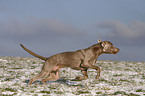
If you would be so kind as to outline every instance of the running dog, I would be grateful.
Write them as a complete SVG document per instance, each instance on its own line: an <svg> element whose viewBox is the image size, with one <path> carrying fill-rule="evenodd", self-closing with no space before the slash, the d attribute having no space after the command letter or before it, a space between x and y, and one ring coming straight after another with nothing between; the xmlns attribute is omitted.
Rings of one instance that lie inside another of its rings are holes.
<svg viewBox="0 0 145 96"><path fill-rule="evenodd" d="M43 60L45 60L45 64L44 64L40 73L35 77L34 77L30 80L28 85L30 85L35 81L44 77L46 77L46 78L45 78L41 80L46 86L47 83L45 82L50 81L54 81L59 79L59 72L60 68L69 67L76 70L81 70L83 76L77 76L76 79L79 80L83 80L88 78L88 76L87 72L88 68L96 69L97 71L96 79L98 79L100 76L100 69L99 67L94 65L94 64L97 60L97 59L100 55L105 53L106 54L117 54L119 51L119 49L115 47L114 47L112 43L108 41L101 41L99 38L98 40L98 44L94 44L94 45L89 47L85 49L81 49L76 51L69 52L65 52L57 54L47 58L36 54L25 47L21 44L20 44L23 49L32 55ZM50 75L47 77L46 76Z"/></svg>

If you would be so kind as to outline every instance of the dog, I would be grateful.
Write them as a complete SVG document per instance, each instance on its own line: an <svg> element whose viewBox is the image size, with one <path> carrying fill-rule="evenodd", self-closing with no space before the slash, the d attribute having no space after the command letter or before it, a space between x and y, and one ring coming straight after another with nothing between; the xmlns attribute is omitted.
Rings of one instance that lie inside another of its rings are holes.
<svg viewBox="0 0 145 96"><path fill-rule="evenodd" d="M25 47L21 44L20 44L23 49L32 55L43 60L45 60L45 62L41 70L40 74L39 74L35 77L34 77L30 80L28 85L30 85L35 81L44 77L45 77L47 78L41 79L42 83L46 85L47 83L45 82L50 81L54 81L59 79L59 72L60 68L69 67L76 70L81 70L83 76L78 76L74 79L81 80L83 80L88 78L88 76L87 72L88 68L96 69L97 70L97 74L95 78L98 79L100 76L100 69L99 67L94 65L94 64L97 60L98 57L102 54L117 54L119 51L119 49L115 47L114 47L112 43L108 41L101 41L99 38L98 40L98 44L95 44L85 49L81 49L76 51L68 52L63 52L52 56L47 58L39 55L31 51ZM45 76L49 76L47 77Z"/></svg>

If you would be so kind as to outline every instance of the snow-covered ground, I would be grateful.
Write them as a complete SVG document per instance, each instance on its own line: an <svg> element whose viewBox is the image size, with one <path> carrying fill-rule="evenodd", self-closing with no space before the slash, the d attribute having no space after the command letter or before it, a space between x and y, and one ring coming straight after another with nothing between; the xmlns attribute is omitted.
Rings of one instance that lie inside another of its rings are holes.
<svg viewBox="0 0 145 96"><path fill-rule="evenodd" d="M11 57L0 57L0 95L5 95L26 96L45 96L49 95L54 96L68 96L83 95L87 95L91 96L96 95L107 96L111 95L114 96L118 95L119 96L141 96L145 95L145 62L135 62L115 61L97 61L96 65L100 66L101 70L101 75L100 80L95 80L96 70L90 69L88 71L89 77L87 80L79 81L75 81L74 78L79 75L81 75L81 72L79 71L68 68L62 68L60 72L60 79L56 81L51 81L47 82L47 86L43 85L40 80L39 80L35 82L30 86L27 85L30 79L31 78L37 75L40 71L44 62L42 60L35 58L12 57Z"/></svg>

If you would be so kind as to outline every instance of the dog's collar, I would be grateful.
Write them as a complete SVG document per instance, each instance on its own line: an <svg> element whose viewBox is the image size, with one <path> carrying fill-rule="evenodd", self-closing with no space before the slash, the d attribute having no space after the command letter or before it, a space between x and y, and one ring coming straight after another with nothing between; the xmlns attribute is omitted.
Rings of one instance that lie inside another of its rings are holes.
<svg viewBox="0 0 145 96"><path fill-rule="evenodd" d="M102 44L103 42L100 43L101 47L105 48L102 46Z"/></svg>
<svg viewBox="0 0 145 96"><path fill-rule="evenodd" d="M104 50L103 42L101 42L100 45Z"/></svg>

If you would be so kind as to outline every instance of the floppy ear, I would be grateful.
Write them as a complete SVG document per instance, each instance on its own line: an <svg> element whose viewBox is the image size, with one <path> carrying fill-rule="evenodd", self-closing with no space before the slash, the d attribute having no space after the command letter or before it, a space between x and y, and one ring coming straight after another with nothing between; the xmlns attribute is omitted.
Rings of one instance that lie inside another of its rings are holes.
<svg viewBox="0 0 145 96"><path fill-rule="evenodd" d="M108 44L107 46L106 44L103 50L103 51L107 51L109 48Z"/></svg>
<svg viewBox="0 0 145 96"><path fill-rule="evenodd" d="M104 46L103 51L107 51L109 49L109 45L104 42L103 41L101 45L102 45L103 48Z"/></svg>
<svg viewBox="0 0 145 96"><path fill-rule="evenodd" d="M103 47L103 51L107 51L109 47L105 42L103 42L99 39L97 40L99 44L100 42L102 47Z"/></svg>
<svg viewBox="0 0 145 96"><path fill-rule="evenodd" d="M97 40L99 44L100 43L103 42L99 39Z"/></svg>

